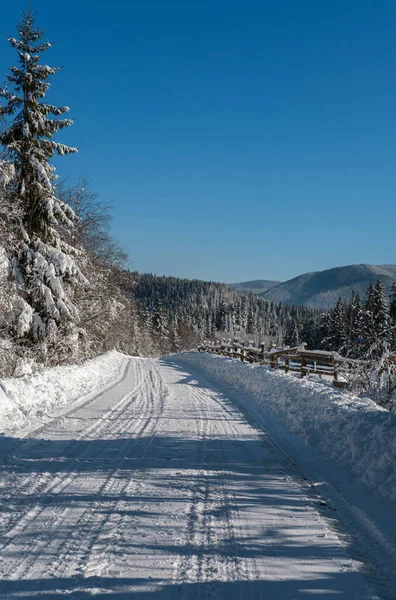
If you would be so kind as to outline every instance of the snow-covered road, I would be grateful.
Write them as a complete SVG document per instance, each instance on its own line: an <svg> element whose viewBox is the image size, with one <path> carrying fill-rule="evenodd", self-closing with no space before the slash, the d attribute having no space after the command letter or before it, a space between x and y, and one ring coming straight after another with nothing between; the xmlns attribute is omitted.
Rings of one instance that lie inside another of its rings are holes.
<svg viewBox="0 0 396 600"><path fill-rule="evenodd" d="M262 430L225 394L183 365L168 360L130 359L120 380L88 401L31 432L28 437L11 437L3 441L8 453L1 459L0 572L0 598L81 599L93 596L115 600L138 598L236 598L294 600L305 598L340 598L366 600L375 596L361 572L361 565L348 555L348 537L340 533L334 515L273 442L270 433Z"/></svg>

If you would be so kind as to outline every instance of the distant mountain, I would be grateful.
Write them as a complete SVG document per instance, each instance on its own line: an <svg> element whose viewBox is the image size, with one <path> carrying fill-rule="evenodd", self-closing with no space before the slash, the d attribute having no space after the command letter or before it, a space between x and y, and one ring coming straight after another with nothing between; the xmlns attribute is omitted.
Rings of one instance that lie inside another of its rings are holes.
<svg viewBox="0 0 396 600"><path fill-rule="evenodd" d="M313 308L328 308L334 305L339 297L346 298L350 297L352 290L357 290L363 297L369 284L381 279L388 291L396 278L396 265L375 265L360 264L333 268L318 272L307 273L272 287L260 294L263 298L288 305L302 305Z"/></svg>
<svg viewBox="0 0 396 600"><path fill-rule="evenodd" d="M238 283L226 284L233 289L237 291L244 292L251 292L257 294L261 294L267 290L282 283L278 281L266 280L256 280L252 281L247 281Z"/></svg>

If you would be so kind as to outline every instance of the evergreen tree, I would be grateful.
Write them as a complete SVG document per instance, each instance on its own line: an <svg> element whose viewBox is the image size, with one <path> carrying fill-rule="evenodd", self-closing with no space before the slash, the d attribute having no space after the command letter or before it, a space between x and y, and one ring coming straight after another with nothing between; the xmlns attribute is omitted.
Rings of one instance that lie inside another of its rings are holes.
<svg viewBox="0 0 396 600"><path fill-rule="evenodd" d="M169 340L169 332L167 320L167 317L163 308L162 303L158 299L155 311L152 318L152 322L153 332L157 345L163 353L167 349Z"/></svg>
<svg viewBox="0 0 396 600"><path fill-rule="evenodd" d="M181 343L180 334L179 336L177 324L172 327L171 334L171 350L176 353L180 351Z"/></svg>
<svg viewBox="0 0 396 600"><path fill-rule="evenodd" d="M381 348L384 342L388 342L390 334L389 317L389 307L383 284L379 279L376 285L370 284L366 293L366 300L364 310L363 324L362 347L363 354L369 352L376 358L381 352Z"/></svg>
<svg viewBox="0 0 396 600"><path fill-rule="evenodd" d="M392 346L394 350L396 347L396 281L392 285L390 296L390 307L389 309L390 323L391 328Z"/></svg>
<svg viewBox="0 0 396 600"><path fill-rule="evenodd" d="M301 342L301 330L302 324L298 312L297 308L292 307L291 312L286 324L285 335L285 342L288 346L292 347L299 346Z"/></svg>
<svg viewBox="0 0 396 600"><path fill-rule="evenodd" d="M0 141L5 148L7 157L15 171L15 178L8 186L8 192L13 203L20 211L17 247L7 248L12 274L18 285L18 300L14 308L14 325L16 335L35 340L42 338L58 343L60 331L71 333L73 323L78 315L72 299L72 285L88 283L74 259L79 252L66 241L66 232L72 228L76 216L71 208L57 197L55 183L55 168L50 162L55 153L63 156L78 150L53 140L53 136L60 130L73 124L70 119L60 118L70 109L49 104L43 100L49 88L49 79L60 70L40 63L41 55L51 47L51 43L40 41L44 32L36 28L34 16L29 11L23 14L22 20L18 25L18 38L8 38L11 45L18 53L18 66L13 66L7 76L9 87L0 88L0 96L6 101L0 112L7 124L0 135Z"/></svg>
<svg viewBox="0 0 396 600"><path fill-rule="evenodd" d="M256 331L256 323L255 314L252 306L251 305L248 314L246 328L246 332L249 334L254 334Z"/></svg>
<svg viewBox="0 0 396 600"><path fill-rule="evenodd" d="M290 322L289 329L286 330L286 341L288 345L292 347L299 346L301 342L301 325L299 321L297 316L293 316Z"/></svg>
<svg viewBox="0 0 396 600"><path fill-rule="evenodd" d="M383 282L379 279L374 287L373 304L373 319L375 330L375 335L378 340L389 342L390 334L390 325L389 304Z"/></svg>
<svg viewBox="0 0 396 600"><path fill-rule="evenodd" d="M227 307L225 302L222 298L218 306L216 318L216 326L218 331L227 331Z"/></svg>
<svg viewBox="0 0 396 600"><path fill-rule="evenodd" d="M341 297L337 301L335 307L330 310L324 322L322 320L322 327L325 322L326 336L322 342L323 347L329 350L341 351L344 350L347 344L347 334L346 311L346 307Z"/></svg>
<svg viewBox="0 0 396 600"><path fill-rule="evenodd" d="M364 326L362 305L360 295L353 290L350 303L346 305L346 311L347 339L345 347L345 353L348 355L356 358L360 356L362 345L362 336L364 335L363 326Z"/></svg>

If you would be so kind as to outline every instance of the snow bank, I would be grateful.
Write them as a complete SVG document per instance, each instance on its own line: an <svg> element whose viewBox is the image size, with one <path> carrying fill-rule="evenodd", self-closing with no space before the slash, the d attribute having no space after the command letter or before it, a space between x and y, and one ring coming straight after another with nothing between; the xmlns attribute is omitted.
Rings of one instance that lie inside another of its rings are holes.
<svg viewBox="0 0 396 600"><path fill-rule="evenodd" d="M57 411L78 401L87 399L120 377L130 357L113 351L107 353L89 360L81 365L60 366L55 368L47 369L18 378L0 379L0 433L8 432L29 425L35 425L39 421L46 421L50 416L47 411Z"/></svg>
<svg viewBox="0 0 396 600"><path fill-rule="evenodd" d="M325 384L306 379L298 379L291 374L272 370L265 366L255 366L235 360L203 353L187 353L177 355L177 360L201 367L205 372L250 395L262 407L281 419L289 429L303 438L306 443L318 447L326 453L329 458L351 468L361 481L389 500L396 501L396 414L387 412L368 398L359 398Z"/></svg>

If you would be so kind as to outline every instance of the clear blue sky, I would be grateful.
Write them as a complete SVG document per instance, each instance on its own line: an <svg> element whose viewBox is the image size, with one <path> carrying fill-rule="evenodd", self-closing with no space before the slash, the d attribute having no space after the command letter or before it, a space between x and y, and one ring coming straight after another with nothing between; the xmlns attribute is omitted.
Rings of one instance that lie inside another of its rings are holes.
<svg viewBox="0 0 396 600"><path fill-rule="evenodd" d="M396 2L392 0L208 1L69 0L62 3L45 0L33 0L39 26L45 27L47 38L58 42L45 56L45 63L66 68L52 79L51 100L70 106L75 125L58 139L79 147L81 153L59 160L58 173L72 181L88 176L93 190L114 206L114 234L130 254L132 268L153 273L232 282L257 278L286 279L305 272L351 263L396 263ZM5 2L1 9L1 32L12 36L23 4ZM14 52L3 39L0 52L0 81L15 60Z"/></svg>

